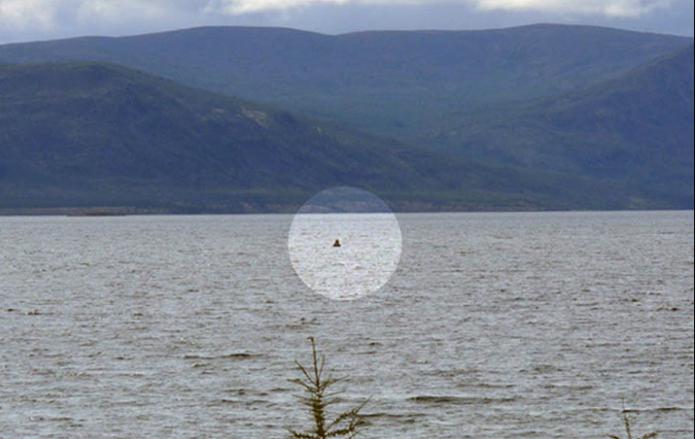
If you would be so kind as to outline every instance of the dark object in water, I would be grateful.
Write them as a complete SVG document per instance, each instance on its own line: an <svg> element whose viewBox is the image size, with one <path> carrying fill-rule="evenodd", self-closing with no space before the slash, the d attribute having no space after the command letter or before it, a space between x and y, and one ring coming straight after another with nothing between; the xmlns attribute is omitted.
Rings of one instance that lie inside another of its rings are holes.
<svg viewBox="0 0 695 439"><path fill-rule="evenodd" d="M334 248L338 248L342 246L342 245L339 239L336 239L333 245Z"/></svg>

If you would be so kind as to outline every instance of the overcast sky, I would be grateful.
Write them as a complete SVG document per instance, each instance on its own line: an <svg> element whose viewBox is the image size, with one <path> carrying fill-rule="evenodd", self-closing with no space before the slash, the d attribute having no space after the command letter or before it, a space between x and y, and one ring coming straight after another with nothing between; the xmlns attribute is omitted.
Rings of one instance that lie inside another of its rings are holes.
<svg viewBox="0 0 695 439"><path fill-rule="evenodd" d="M503 27L542 22L590 24L636 30L693 36L693 0L0 0L0 43L46 39L84 35L124 35L206 25L239 25L282 26L329 33L337 33L374 29L474 29Z"/></svg>

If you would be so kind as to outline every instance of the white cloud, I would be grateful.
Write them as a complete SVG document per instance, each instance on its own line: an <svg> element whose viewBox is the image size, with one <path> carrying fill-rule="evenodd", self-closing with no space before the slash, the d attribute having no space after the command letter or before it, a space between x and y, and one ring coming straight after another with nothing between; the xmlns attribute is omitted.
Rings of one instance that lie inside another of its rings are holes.
<svg viewBox="0 0 695 439"><path fill-rule="evenodd" d="M77 8L75 12L77 20L81 22L88 22L91 20L106 20L114 22L126 21L134 19L143 20L152 20L168 16L171 11L170 7L166 1L140 0L82 0L77 2Z"/></svg>
<svg viewBox="0 0 695 439"><path fill-rule="evenodd" d="M611 17L638 17L659 8L666 7L671 4L671 0L472 0L479 8L489 10L525 10L579 14L605 15Z"/></svg>
<svg viewBox="0 0 695 439"><path fill-rule="evenodd" d="M0 27L14 29L28 29L49 30L57 26L92 24L125 23L131 20L141 21L158 19L181 13L183 3L179 0L174 1L168 0L0 0Z"/></svg>
<svg viewBox="0 0 695 439"><path fill-rule="evenodd" d="M47 29L52 27L54 23L55 9L55 2L48 2L44 0L0 0L0 26L4 27L21 29L32 28Z"/></svg>
<svg viewBox="0 0 695 439"><path fill-rule="evenodd" d="M209 0L205 11L239 15L249 13L270 11L287 10L318 5L363 5L367 4L382 5L402 5L413 4L422 5L438 3L457 3L470 5L485 10L530 11L589 15L600 15L612 17L638 17L658 8L669 6L673 0Z"/></svg>
<svg viewBox="0 0 695 439"><path fill-rule="evenodd" d="M323 5L347 6L352 5L412 5L459 4L473 7L483 11L499 10L514 11L528 11L618 17L639 17L659 8L669 6L674 0L0 0L0 27L7 29L30 29L49 30L58 24L77 25L100 23L107 24L152 21L185 14L199 18L206 15L230 15L234 16L262 12L285 11Z"/></svg>

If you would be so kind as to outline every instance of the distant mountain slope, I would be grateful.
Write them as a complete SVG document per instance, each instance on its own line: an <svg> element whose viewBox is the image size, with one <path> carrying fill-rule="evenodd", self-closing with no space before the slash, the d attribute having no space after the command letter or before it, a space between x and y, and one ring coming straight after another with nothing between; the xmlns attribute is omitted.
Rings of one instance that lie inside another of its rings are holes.
<svg viewBox="0 0 695 439"><path fill-rule="evenodd" d="M185 211L225 211L284 210L294 207L315 191L338 185L356 185L384 195L399 210L516 208L623 207L628 195L619 188L600 198L591 195L598 182L549 174L526 174L509 168L484 166L325 126L231 98L218 96L117 66L94 63L69 63L41 65L0 67L0 208L92 206L130 206ZM573 186L571 191L557 190L562 180Z"/></svg>
<svg viewBox="0 0 695 439"><path fill-rule="evenodd" d="M232 188L236 191L306 189L356 180L386 188L389 184L400 185L416 178L414 172L395 152L355 137L343 139L336 133L327 134L319 127L298 120L289 114L269 111L236 100L182 87L170 82L115 66L89 63L0 68L0 177L6 182L25 182L29 187L54 188L97 199L118 197L121 190L143 192L143 199L151 200L155 192L169 189L203 191Z"/></svg>
<svg viewBox="0 0 695 439"><path fill-rule="evenodd" d="M693 39L583 26L535 25L515 28L481 31L441 31L365 32L332 36L286 29L229 27L202 28L122 38L86 38L0 46L0 63L27 63L80 60L112 62L139 69L189 85L261 102L379 134L393 136L407 141L430 130L452 113L470 110L482 105L558 94L617 76L641 64L690 44Z"/></svg>
<svg viewBox="0 0 695 439"><path fill-rule="evenodd" d="M558 97L522 104L491 108L486 111L459 115L459 122L442 129L434 137L433 143L447 145L448 151L463 157L495 161L537 170L551 169L572 174L620 180L633 187L641 187L645 192L683 207L693 207L694 93L694 54L692 45L686 48L639 67L618 78Z"/></svg>

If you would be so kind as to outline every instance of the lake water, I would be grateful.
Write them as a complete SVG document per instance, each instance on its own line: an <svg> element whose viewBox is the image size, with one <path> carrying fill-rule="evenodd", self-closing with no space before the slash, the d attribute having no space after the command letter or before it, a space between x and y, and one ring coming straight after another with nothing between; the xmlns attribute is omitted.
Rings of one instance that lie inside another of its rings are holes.
<svg viewBox="0 0 695 439"><path fill-rule="evenodd" d="M634 428L641 434L658 429L661 438L693 437L693 212L443 214L399 215L403 241L400 265L389 283L379 291L353 302L332 301L309 290L292 270L286 245L291 216L200 216L84 218L35 217L0 218L0 437L78 438L117 437L238 438L286 438L286 427L302 428L307 417L296 409L293 360L309 361L308 336L315 335L334 375L345 376L343 401L357 403L371 396L364 438L458 439L463 438L605 438L607 434L622 434L621 405L636 409Z"/></svg>

